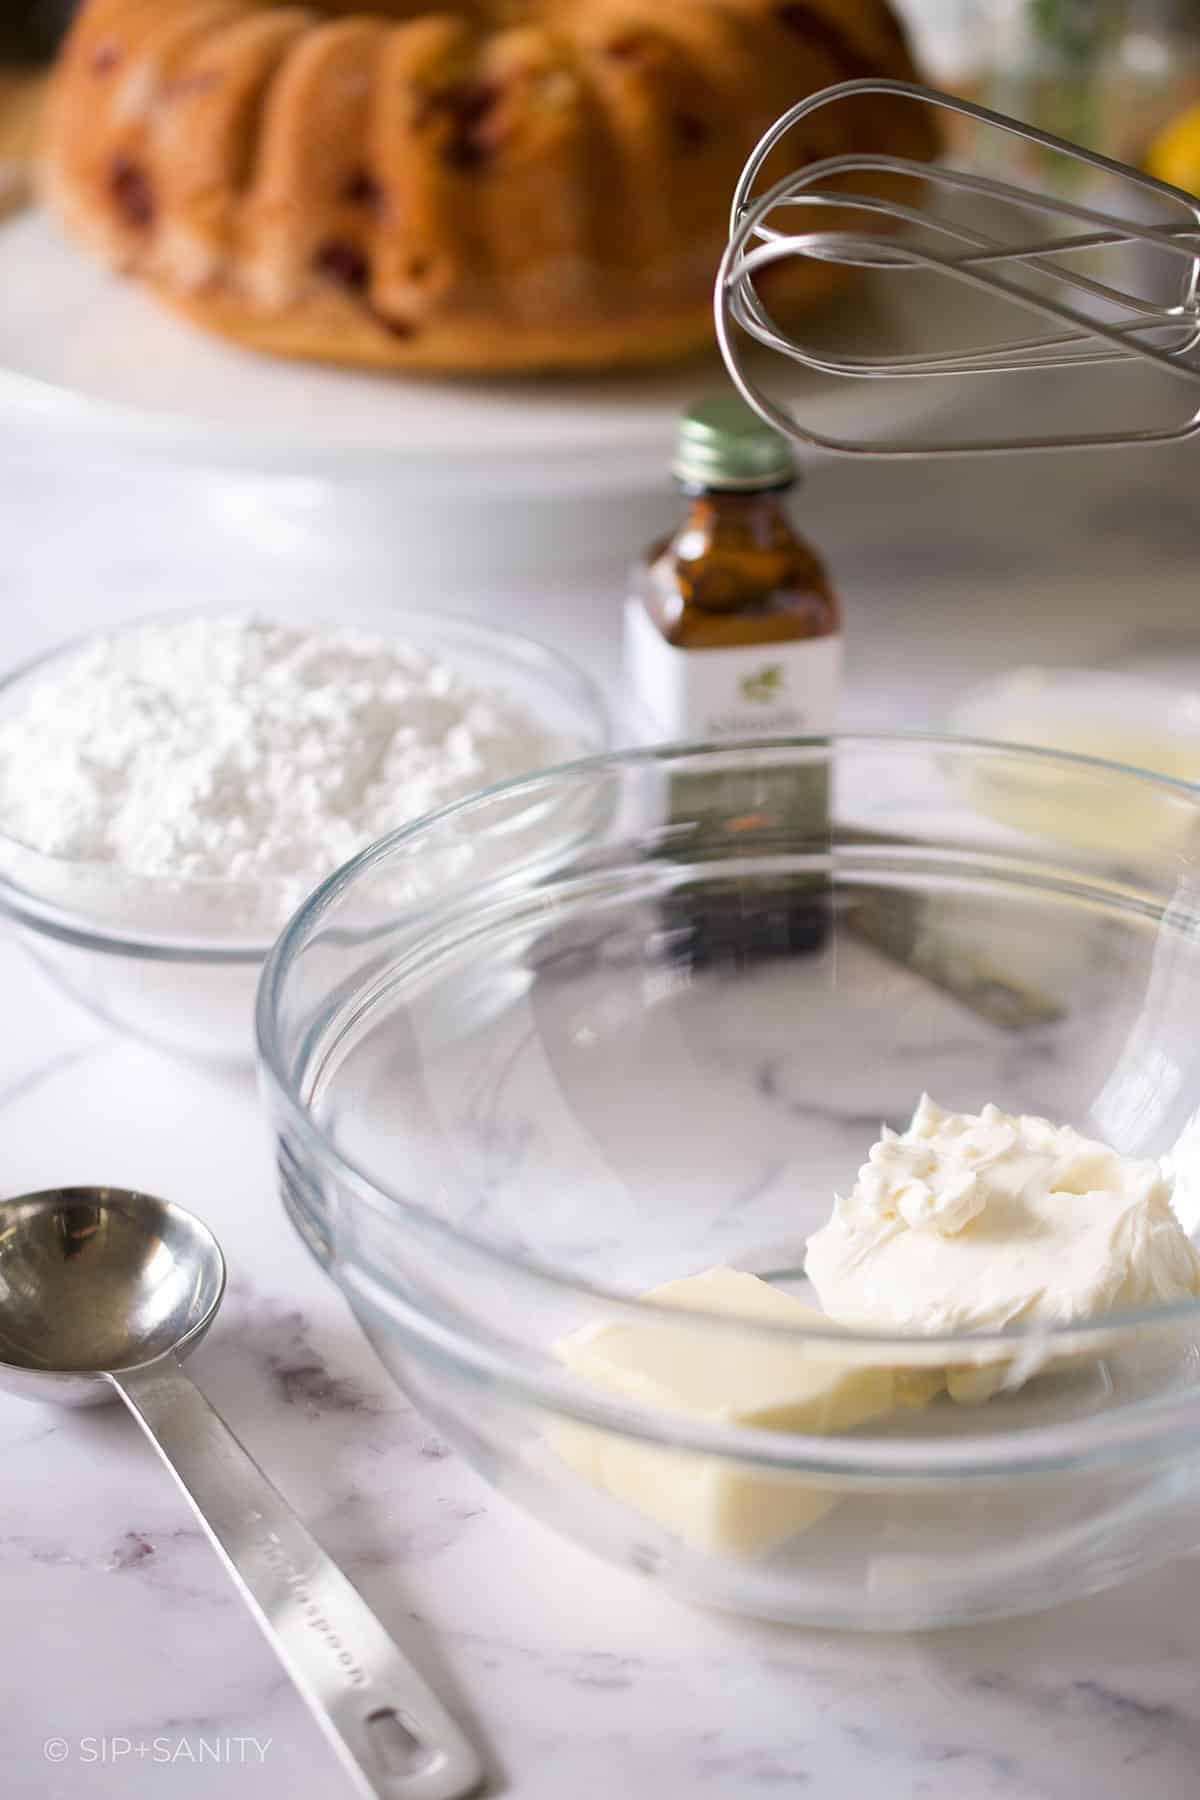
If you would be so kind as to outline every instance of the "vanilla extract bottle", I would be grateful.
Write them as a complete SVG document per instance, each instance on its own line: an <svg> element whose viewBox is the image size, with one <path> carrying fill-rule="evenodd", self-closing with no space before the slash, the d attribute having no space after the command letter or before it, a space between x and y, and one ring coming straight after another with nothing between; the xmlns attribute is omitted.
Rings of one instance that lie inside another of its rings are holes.
<svg viewBox="0 0 1200 1800"><path fill-rule="evenodd" d="M660 740L825 734L832 726L840 682L842 647L840 608L822 561L789 520L783 497L799 483L790 445L733 394L702 402L688 411L681 422L673 472L688 501L685 516L673 535L651 548L638 570L627 612L627 664L640 708Z"/></svg>
<svg viewBox="0 0 1200 1800"><path fill-rule="evenodd" d="M784 500L799 480L789 444L734 394L696 404L682 417L673 472L686 500L685 516L672 535L651 547L637 567L626 609L625 673L643 736L655 741L740 745L756 739L820 738L831 729L838 701L842 659L841 609L822 560L791 523ZM829 756L818 746L774 746L672 772L669 799L672 851L699 863L724 860L729 872L706 869L671 902L695 962L811 949L823 939L828 917L828 876L815 865L829 852ZM769 876L751 871L769 857L790 866Z"/></svg>

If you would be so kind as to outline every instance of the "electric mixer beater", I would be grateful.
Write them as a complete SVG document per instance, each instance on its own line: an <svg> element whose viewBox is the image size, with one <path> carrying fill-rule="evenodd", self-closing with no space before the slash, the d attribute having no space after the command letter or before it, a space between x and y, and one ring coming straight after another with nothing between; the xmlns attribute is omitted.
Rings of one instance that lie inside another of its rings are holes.
<svg viewBox="0 0 1200 1800"><path fill-rule="evenodd" d="M914 84L868 77L824 89L793 106L763 136L744 169L734 196L730 236L715 288L716 329L724 363L738 390L759 415L783 434L830 453L896 457L939 456L1171 441L1200 432L1200 201L1139 171L972 103ZM921 441L848 439L823 432L765 393L746 356L751 342L824 376L895 381L1044 374L1087 367L1112 373L1148 368L1174 383L1192 411L1167 421L1137 424L1126 418L1112 428ZM775 262L803 255L901 282L915 278L964 285L1044 327L991 341L890 352L836 351L785 333L771 316L755 283ZM1099 208L978 172L880 154L845 154L810 163L755 197L754 187L772 150L801 122L845 99L875 94L902 96L1023 143L1101 181L1115 204ZM1169 272L1162 295L1144 294L1075 263L1140 257ZM803 214L803 230L780 229L779 214ZM967 205L970 216L955 216L953 205ZM912 184L913 201L897 197Z"/></svg>

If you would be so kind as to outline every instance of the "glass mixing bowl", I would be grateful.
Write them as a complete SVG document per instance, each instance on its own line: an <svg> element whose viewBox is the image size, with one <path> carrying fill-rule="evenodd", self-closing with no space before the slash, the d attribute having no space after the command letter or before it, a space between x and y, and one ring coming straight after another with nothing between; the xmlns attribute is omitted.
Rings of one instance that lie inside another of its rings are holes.
<svg viewBox="0 0 1200 1800"><path fill-rule="evenodd" d="M457 805L383 841L327 882L291 921L267 962L258 1002L259 1049L285 1207L399 1383L495 1487L571 1537L697 1601L779 1620L904 1629L1037 1609L1200 1545L1200 1301L1066 1328L931 1338L752 1323L638 1300L653 1285L729 1263L805 1296L804 1248L886 1122L902 1127L924 1089L946 1106L976 1112L985 1101L1070 1123L1130 1155L1170 1158L1184 1223L1195 1229L1200 1055L1200 801L1188 786L1086 758L961 740L856 736L622 753L575 764ZM661 1355L727 1364L760 1351L919 1372L990 1363L1008 1383L994 1398L903 1407L848 1430L802 1435L664 1408L646 1394L604 1392L554 1352L563 1335L599 1320L651 1331Z"/></svg>
<svg viewBox="0 0 1200 1800"><path fill-rule="evenodd" d="M0 916L50 977L79 1002L119 1029L183 1055L247 1064L252 1060L255 993L267 951L298 896L281 880L225 880L135 876L108 864L45 854L0 829ZM565 656L507 630L424 610L348 608L333 623L361 627L439 657L478 688L501 692L569 756L604 749L611 740L605 704L594 682ZM31 688L97 638L115 635L110 629L65 644L0 680L0 721L21 710ZM292 606L278 612L283 622L330 622L322 608ZM276 608L249 605L236 610L272 615ZM161 622L189 615L159 614Z"/></svg>

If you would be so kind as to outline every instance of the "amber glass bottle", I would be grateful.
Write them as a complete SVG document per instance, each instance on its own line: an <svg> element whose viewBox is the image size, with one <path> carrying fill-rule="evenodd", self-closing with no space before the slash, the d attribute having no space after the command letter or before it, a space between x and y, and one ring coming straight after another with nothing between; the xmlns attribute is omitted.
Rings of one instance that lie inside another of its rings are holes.
<svg viewBox="0 0 1200 1800"><path fill-rule="evenodd" d="M628 672L645 729L659 739L713 739L825 733L832 725L840 678L841 644L839 606L821 560L790 523L782 497L797 481L789 445L733 395L702 403L683 416L673 471L687 497L686 515L672 536L651 548L637 571L627 613L626 646Z"/></svg>
<svg viewBox="0 0 1200 1800"><path fill-rule="evenodd" d="M636 570L626 616L626 675L645 738L746 746L746 754L673 770L668 801L671 853L697 865L696 880L679 885L665 906L689 960L696 964L809 950L823 940L828 917L829 796L827 755L822 747L784 744L756 750L754 739L822 737L832 726L838 696L842 646L839 605L822 563L788 519L783 497L797 480L789 445L732 395L695 406L682 419L674 472L687 498L685 517L671 537L651 547Z"/></svg>

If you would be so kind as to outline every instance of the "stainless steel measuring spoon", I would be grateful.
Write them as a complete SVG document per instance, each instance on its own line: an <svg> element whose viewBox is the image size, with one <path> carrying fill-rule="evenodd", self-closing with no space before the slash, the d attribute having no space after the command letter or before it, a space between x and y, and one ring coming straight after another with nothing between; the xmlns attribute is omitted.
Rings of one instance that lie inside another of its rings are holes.
<svg viewBox="0 0 1200 1800"><path fill-rule="evenodd" d="M126 1190L75 1187L0 1201L0 1386L25 1398L79 1407L120 1396L166 1462L269 1641L365 1800L456 1800L476 1790L484 1776L478 1756L449 1713L179 1365L212 1325L225 1287L225 1263L216 1239L194 1215L168 1202Z"/></svg>

